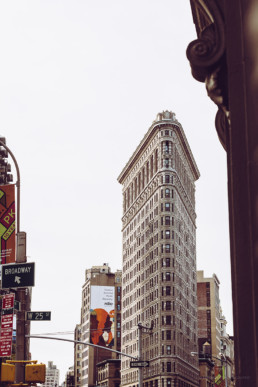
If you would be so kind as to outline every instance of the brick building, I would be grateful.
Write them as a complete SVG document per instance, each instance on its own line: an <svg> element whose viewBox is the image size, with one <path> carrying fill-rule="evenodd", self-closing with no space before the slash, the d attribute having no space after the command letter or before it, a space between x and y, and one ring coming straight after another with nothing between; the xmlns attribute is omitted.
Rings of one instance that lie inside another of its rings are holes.
<svg viewBox="0 0 258 387"><path fill-rule="evenodd" d="M97 363L112 358L117 358L117 354L113 352L109 351L104 348L108 348L120 351L121 345L121 309L122 295L121 280L122 274L119 270L112 274L109 265L105 263L101 266L95 266L85 271L85 282L82 288L82 303L81 312L80 335L82 341L91 343L102 347L103 349L95 347L82 345L80 348L81 352L81 363L80 368L75 372L80 373L80 386L95 386L97 379Z"/></svg>
<svg viewBox="0 0 258 387"><path fill-rule="evenodd" d="M198 345L199 353L203 353L203 346L207 341L210 345L210 355L218 357L221 350L220 335L220 310L219 287L220 282L215 274L210 278L205 278L203 271L197 271L197 289L198 311Z"/></svg>

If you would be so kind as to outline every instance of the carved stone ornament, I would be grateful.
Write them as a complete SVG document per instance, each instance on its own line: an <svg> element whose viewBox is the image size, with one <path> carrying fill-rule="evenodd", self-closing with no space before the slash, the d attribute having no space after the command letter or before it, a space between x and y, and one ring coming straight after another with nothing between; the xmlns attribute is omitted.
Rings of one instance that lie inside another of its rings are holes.
<svg viewBox="0 0 258 387"><path fill-rule="evenodd" d="M197 80L205 83L208 95L219 108L216 118L215 123L219 138L224 148L226 149L226 134L229 127L229 113L228 104L227 81L227 69L225 57L225 39L224 22L222 4L219 0L190 0L191 4L192 12L198 38L190 43L187 48L186 54L191 66L193 77Z"/></svg>

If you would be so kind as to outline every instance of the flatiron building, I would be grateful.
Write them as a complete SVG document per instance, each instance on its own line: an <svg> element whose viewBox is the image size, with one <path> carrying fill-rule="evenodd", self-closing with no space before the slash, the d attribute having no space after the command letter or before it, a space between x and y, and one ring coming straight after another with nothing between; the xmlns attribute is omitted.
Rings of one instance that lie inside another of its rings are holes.
<svg viewBox="0 0 258 387"><path fill-rule="evenodd" d="M123 188L123 209L122 224L123 248L122 290L123 294L122 309L122 351L134 357L149 361L149 366L142 368L143 387L187 387L199 385L198 357L190 355L198 351L197 323L196 247L195 182L200 175L182 127L172 112L164 111L158 115L117 179ZM130 367L130 359L122 356L121 369L121 386L137 387L139 378L139 369ZM141 339L139 343L139 324L150 329L141 328Z"/></svg>

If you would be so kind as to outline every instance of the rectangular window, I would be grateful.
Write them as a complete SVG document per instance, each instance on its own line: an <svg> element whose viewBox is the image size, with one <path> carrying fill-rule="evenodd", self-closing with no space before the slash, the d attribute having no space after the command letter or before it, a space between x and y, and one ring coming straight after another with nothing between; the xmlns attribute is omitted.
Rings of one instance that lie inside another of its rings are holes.
<svg viewBox="0 0 258 387"><path fill-rule="evenodd" d="M165 183L170 183L170 176L169 175L165 175Z"/></svg>
<svg viewBox="0 0 258 387"><path fill-rule="evenodd" d="M166 316L166 325L171 325L171 316Z"/></svg>
<svg viewBox="0 0 258 387"><path fill-rule="evenodd" d="M167 372L171 372L171 362L167 362Z"/></svg>
<svg viewBox="0 0 258 387"><path fill-rule="evenodd" d="M171 355L171 345L167 345L166 347L166 351L167 355Z"/></svg>
<svg viewBox="0 0 258 387"><path fill-rule="evenodd" d="M165 247L165 251L166 253L170 253L170 244L166 244Z"/></svg>
<svg viewBox="0 0 258 387"><path fill-rule="evenodd" d="M165 203L165 211L170 211L170 203ZM163 207L162 205L162 209L163 211Z"/></svg>
<svg viewBox="0 0 258 387"><path fill-rule="evenodd" d="M170 225L170 216L165 216L165 225ZM163 219L163 218L162 217L162 219ZM163 223L162 222L162 224L163 224Z"/></svg>
<svg viewBox="0 0 258 387"><path fill-rule="evenodd" d="M170 230L165 230L165 239L170 239Z"/></svg>
<svg viewBox="0 0 258 387"><path fill-rule="evenodd" d="M165 191L165 197L168 198L170 197L170 189L166 188Z"/></svg>
<svg viewBox="0 0 258 387"><path fill-rule="evenodd" d="M166 316L166 325L171 325L171 316Z"/></svg>
<svg viewBox="0 0 258 387"><path fill-rule="evenodd" d="M210 292L207 291L206 293L207 301L207 307L210 307Z"/></svg>
<svg viewBox="0 0 258 387"><path fill-rule="evenodd" d="M171 332L172 331L168 330L166 332L166 338L167 340L171 340Z"/></svg>

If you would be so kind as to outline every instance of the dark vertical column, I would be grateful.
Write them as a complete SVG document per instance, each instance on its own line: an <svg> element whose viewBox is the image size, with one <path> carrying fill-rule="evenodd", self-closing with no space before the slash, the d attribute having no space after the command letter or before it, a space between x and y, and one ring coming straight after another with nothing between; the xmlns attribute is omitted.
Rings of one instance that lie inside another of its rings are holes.
<svg viewBox="0 0 258 387"><path fill-rule="evenodd" d="M252 1L245 0L225 1L226 49L227 57L229 105L231 124L227 140L228 162L228 184L230 231L232 281L236 372L237 387L258 386L258 241L258 122L257 118L258 102L258 89L253 83L251 79L255 64L251 59L248 42L249 38L246 34L245 26L247 13Z"/></svg>

